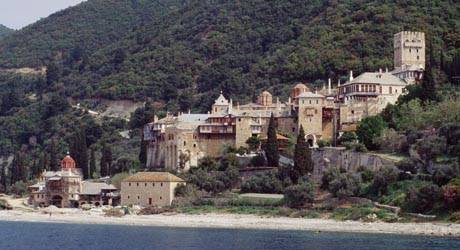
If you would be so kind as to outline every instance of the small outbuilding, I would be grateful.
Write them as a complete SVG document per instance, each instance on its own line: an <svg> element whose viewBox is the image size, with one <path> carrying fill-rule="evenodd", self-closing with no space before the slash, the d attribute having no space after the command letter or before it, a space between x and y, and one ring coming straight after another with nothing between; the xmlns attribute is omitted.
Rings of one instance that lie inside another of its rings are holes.
<svg viewBox="0 0 460 250"><path fill-rule="evenodd" d="M137 205L146 207L151 206L170 206L174 198L174 194L175 188L179 185L184 185L186 184L184 180L174 175L167 172L140 172L123 180L121 184L121 205Z"/></svg>

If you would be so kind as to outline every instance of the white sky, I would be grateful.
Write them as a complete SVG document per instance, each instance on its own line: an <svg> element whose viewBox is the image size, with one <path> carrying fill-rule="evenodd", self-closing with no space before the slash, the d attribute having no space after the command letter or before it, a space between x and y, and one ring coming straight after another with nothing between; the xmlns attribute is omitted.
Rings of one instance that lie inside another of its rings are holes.
<svg viewBox="0 0 460 250"><path fill-rule="evenodd" d="M40 18L44 18L55 12L77 4L86 0L0 0L0 23L10 28L19 29L23 27L33 23L39 20Z"/></svg>

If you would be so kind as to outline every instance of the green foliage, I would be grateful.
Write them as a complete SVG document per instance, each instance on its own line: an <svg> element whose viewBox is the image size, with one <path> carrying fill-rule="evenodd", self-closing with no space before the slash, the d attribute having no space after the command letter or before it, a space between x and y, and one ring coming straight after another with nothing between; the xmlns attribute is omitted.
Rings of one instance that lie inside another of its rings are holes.
<svg viewBox="0 0 460 250"><path fill-rule="evenodd" d="M301 126L298 134L297 141L295 148L294 157L294 166L290 174L291 179L294 184L297 184L298 180L302 177L307 175L307 174L312 172L314 167L310 149L308 144L305 140L305 134L302 126Z"/></svg>
<svg viewBox="0 0 460 250"><path fill-rule="evenodd" d="M357 137L355 133L353 132L349 132L348 131L344 132L340 137L339 140L341 144L348 143L352 143L356 141L357 139Z"/></svg>
<svg viewBox="0 0 460 250"><path fill-rule="evenodd" d="M362 181L360 176L359 174L347 173L341 173L334 179L329 183L329 190L335 197L342 198L348 197L357 196L361 193L361 185Z"/></svg>
<svg viewBox="0 0 460 250"><path fill-rule="evenodd" d="M287 187L284 191L284 197L286 204L290 207L301 207L308 203L312 203L314 201L316 189L313 181L309 179L302 179L298 184Z"/></svg>
<svg viewBox="0 0 460 250"><path fill-rule="evenodd" d="M72 139L70 151L72 156L75 160L77 168L81 169L83 174L83 178L86 179L90 178L90 173L88 165L88 152L85 128L81 125L75 129L76 131Z"/></svg>
<svg viewBox="0 0 460 250"><path fill-rule="evenodd" d="M389 167L385 166L375 173L374 176L372 183L370 187L369 193L373 195L378 197L382 195L384 195L388 193L388 186L398 180L400 171L396 168L388 166Z"/></svg>
<svg viewBox="0 0 460 250"><path fill-rule="evenodd" d="M323 148L328 146L332 146L331 145L330 141L326 140L318 140L318 141L317 143L319 148Z"/></svg>
<svg viewBox="0 0 460 250"><path fill-rule="evenodd" d="M119 191L121 188L121 182L126 178L130 176L129 173L123 172L122 173L118 173L114 175L114 176L110 178L110 183L116 187Z"/></svg>
<svg viewBox="0 0 460 250"><path fill-rule="evenodd" d="M1 24L0 25L0 40L3 36L4 37L14 32L15 31Z"/></svg>
<svg viewBox="0 0 460 250"><path fill-rule="evenodd" d="M277 178L276 173L270 172L266 173L258 174L244 181L241 186L241 191L244 193L283 193L283 185L281 181Z"/></svg>
<svg viewBox="0 0 460 250"><path fill-rule="evenodd" d="M424 213L429 212L434 208L436 204L442 200L442 190L436 185L432 184L428 184L419 188L411 188L408 192L405 201L405 208L409 211L420 213Z"/></svg>
<svg viewBox="0 0 460 250"><path fill-rule="evenodd" d="M359 124L356 132L359 139L366 147L368 149L373 150L377 149L378 145L374 142L375 139L381 136L383 132L386 127L386 123L385 122L381 116L371 116L365 118L361 120Z"/></svg>
<svg viewBox="0 0 460 250"><path fill-rule="evenodd" d="M113 159L112 150L111 146L106 144L107 143L103 143L101 155L100 166L100 175L103 177L110 176L112 173L112 167Z"/></svg>
<svg viewBox="0 0 460 250"><path fill-rule="evenodd" d="M425 137L421 140L419 141L415 144L415 148L420 156L422 160L424 160L426 164L433 160L438 156L446 152L446 140L444 137L440 137L435 135L430 135L432 136Z"/></svg>
<svg viewBox="0 0 460 250"><path fill-rule="evenodd" d="M460 177L460 170L458 164L453 164L451 165L442 165L437 167L434 172L433 177L433 182L439 186L442 186L448 183L453 179Z"/></svg>
<svg viewBox="0 0 460 250"><path fill-rule="evenodd" d="M321 182L321 189L325 190L329 190L329 186L331 182L337 178L341 173L341 171L339 168L333 167L328 169L323 173L323 174Z"/></svg>
<svg viewBox="0 0 460 250"><path fill-rule="evenodd" d="M16 195L21 196L23 196L27 194L27 190L28 184L26 182L22 181L17 181L19 182L16 182L10 187L9 192Z"/></svg>
<svg viewBox="0 0 460 250"><path fill-rule="evenodd" d="M265 156L266 154L267 162L268 166L274 167L278 167L279 165L279 151L277 137L276 125L274 117L272 113L269 123L267 134L267 140L264 146Z"/></svg>
<svg viewBox="0 0 460 250"><path fill-rule="evenodd" d="M257 151L259 149L260 145L260 140L258 136L251 136L246 140L246 144L247 144L250 151L253 152Z"/></svg>
<svg viewBox="0 0 460 250"><path fill-rule="evenodd" d="M198 189L202 190L216 194L232 188L238 183L239 179L239 172L237 167L230 165L225 168L221 166L217 166L218 169L226 169L222 171L212 171L206 170L206 167L200 165L197 167L191 168L184 176L187 182L195 185Z"/></svg>

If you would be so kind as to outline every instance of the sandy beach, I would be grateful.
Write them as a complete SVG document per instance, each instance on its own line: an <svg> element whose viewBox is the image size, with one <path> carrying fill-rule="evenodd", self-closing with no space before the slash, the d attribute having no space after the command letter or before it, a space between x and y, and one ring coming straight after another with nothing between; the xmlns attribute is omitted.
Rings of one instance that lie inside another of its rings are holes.
<svg viewBox="0 0 460 250"><path fill-rule="evenodd" d="M411 235L423 235L460 237L460 224L446 223L394 223L374 222L370 223L355 221L339 221L323 219L311 219L276 217L266 217L251 215L227 214L200 214L196 215L175 213L155 215L128 215L120 218L114 217L107 217L103 215L102 211L84 211L76 209L63 209L62 211L53 213L52 216L43 212L36 211L30 212L16 210L4 211L0 211L0 221L48 222L57 223L111 224L124 225L168 227L211 228L251 229L294 230L302 230L320 232L344 232L367 233L377 233Z"/></svg>

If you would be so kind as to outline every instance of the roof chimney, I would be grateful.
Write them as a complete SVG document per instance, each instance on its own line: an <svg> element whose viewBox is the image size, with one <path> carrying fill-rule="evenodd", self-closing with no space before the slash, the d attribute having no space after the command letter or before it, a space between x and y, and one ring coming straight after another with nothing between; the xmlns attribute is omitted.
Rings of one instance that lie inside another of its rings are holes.
<svg viewBox="0 0 460 250"><path fill-rule="evenodd" d="M388 73L388 67L386 67L386 73Z"/></svg>
<svg viewBox="0 0 460 250"><path fill-rule="evenodd" d="M339 78L338 80L338 87L342 86L341 85L341 82Z"/></svg>
<svg viewBox="0 0 460 250"><path fill-rule="evenodd" d="M382 69L380 67L379 69L379 73L382 73Z"/></svg>
<svg viewBox="0 0 460 250"><path fill-rule="evenodd" d="M328 81L328 91L327 92L329 96L331 93L331 78L329 78Z"/></svg>
<svg viewBox="0 0 460 250"><path fill-rule="evenodd" d="M350 70L350 74L349 79L350 83L354 78L353 77L353 72L354 71Z"/></svg>

